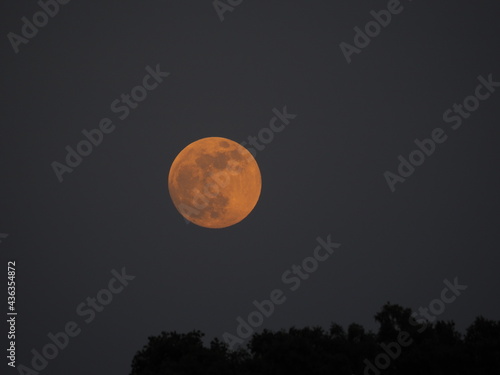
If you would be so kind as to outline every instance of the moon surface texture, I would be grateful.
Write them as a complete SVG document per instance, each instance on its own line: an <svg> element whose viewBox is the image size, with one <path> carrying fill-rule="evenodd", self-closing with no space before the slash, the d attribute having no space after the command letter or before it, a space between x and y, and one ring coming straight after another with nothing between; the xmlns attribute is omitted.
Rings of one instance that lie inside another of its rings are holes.
<svg viewBox="0 0 500 375"><path fill-rule="evenodd" d="M218 137L207 137L191 143L180 152L173 162L168 177L168 187L171 198L175 206L184 218L200 226L208 228L223 228L236 224L249 215L256 205L260 195L262 182L259 168L257 162L249 151L239 144L229 139Z"/></svg>

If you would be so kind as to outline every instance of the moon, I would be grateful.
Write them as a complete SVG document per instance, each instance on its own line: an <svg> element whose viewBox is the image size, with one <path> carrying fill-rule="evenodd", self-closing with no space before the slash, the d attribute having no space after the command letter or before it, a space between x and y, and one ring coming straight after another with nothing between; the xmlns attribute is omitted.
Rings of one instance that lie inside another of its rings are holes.
<svg viewBox="0 0 500 375"><path fill-rule="evenodd" d="M168 177L168 185L170 196L176 208L185 219L197 225L207 228L225 228L240 222L251 213L258 201L261 192L262 182L260 170L256 161L248 150L234 141L220 137L209 137L195 141L184 148L173 161Z"/></svg>

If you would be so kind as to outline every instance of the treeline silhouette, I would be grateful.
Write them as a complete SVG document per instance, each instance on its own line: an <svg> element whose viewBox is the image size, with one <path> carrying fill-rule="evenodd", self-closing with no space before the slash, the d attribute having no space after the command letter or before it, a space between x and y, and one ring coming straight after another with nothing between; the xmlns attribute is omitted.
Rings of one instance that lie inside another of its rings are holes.
<svg viewBox="0 0 500 375"><path fill-rule="evenodd" d="M489 375L500 374L500 322L477 317L463 335L457 332L453 321L416 321L412 317L412 310L388 303L374 317L380 326L377 333L365 330L363 326L352 322L345 331L341 325L333 323L328 330L318 327L292 328L275 332L267 330L255 334L248 340L246 348L230 350L227 344L217 339L212 340L208 348L202 344L203 333L196 330L188 333L164 332L157 336L149 337L149 343L133 357L131 375L205 374L224 375L279 375L284 374L317 375L351 375L355 374L374 375L378 374L399 375Z"/></svg>

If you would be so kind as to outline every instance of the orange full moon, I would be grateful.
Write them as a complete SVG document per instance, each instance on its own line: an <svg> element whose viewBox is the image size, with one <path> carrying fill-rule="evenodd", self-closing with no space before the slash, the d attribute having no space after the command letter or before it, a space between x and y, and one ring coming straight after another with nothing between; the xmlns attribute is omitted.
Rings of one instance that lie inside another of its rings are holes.
<svg viewBox="0 0 500 375"><path fill-rule="evenodd" d="M247 217L254 208L260 196L262 180L258 165L251 153L241 145L229 139L218 137L207 137L191 143L180 152L173 162L168 177L168 187L171 198L175 206L184 218L200 226L208 228L224 228L235 224Z"/></svg>

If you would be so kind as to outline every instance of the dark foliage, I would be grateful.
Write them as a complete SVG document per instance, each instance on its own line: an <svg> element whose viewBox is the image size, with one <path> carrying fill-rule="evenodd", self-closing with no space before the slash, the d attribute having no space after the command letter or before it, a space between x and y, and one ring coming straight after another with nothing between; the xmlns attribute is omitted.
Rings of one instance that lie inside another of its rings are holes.
<svg viewBox="0 0 500 375"><path fill-rule="evenodd" d="M412 317L412 310L388 303L374 317L380 325L378 333L367 332L361 325L353 323L345 330L339 324L332 324L328 332L320 327L292 328L275 332L267 330L254 334L249 341L246 349L230 350L226 344L217 339L213 340L208 348L202 344L203 332L194 331L184 334L162 332L159 336L150 337L147 345L134 356L131 375L183 375L187 374L250 375L279 375L283 374L292 375L351 375L355 374L374 375L378 374L397 375L459 375L500 374L500 322L478 317L463 335L456 331L454 321L416 322Z"/></svg>

